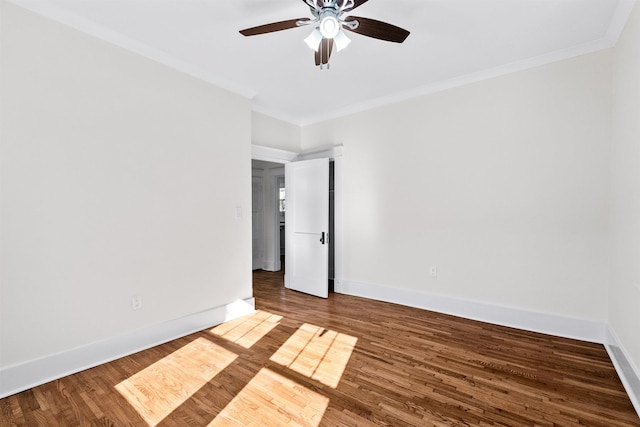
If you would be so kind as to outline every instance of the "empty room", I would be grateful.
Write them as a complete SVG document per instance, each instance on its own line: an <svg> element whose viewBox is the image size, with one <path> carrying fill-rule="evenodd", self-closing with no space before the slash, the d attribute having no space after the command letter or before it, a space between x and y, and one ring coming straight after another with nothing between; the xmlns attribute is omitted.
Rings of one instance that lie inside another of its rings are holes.
<svg viewBox="0 0 640 427"><path fill-rule="evenodd" d="M0 426L640 426L640 7L635 0L235 0L0 0Z"/></svg>

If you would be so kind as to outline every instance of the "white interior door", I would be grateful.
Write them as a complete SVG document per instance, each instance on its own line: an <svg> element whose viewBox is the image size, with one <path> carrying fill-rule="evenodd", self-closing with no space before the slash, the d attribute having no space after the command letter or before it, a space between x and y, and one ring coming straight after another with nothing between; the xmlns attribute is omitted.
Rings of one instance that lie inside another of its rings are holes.
<svg viewBox="0 0 640 427"><path fill-rule="evenodd" d="M285 165L286 211L285 246L285 287L324 298L328 298L328 261L329 199L329 158L323 158L289 163Z"/></svg>

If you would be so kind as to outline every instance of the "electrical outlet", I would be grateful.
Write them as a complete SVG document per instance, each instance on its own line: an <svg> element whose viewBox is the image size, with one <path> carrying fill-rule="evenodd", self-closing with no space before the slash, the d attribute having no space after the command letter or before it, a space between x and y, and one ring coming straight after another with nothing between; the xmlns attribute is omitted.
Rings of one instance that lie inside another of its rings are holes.
<svg viewBox="0 0 640 427"><path fill-rule="evenodd" d="M430 266L429 269L429 276L434 278L437 277L437 267L435 266Z"/></svg>
<svg viewBox="0 0 640 427"><path fill-rule="evenodd" d="M136 295L132 297L131 302L131 306L132 310L138 310L142 309L143 305L143 300L141 295Z"/></svg>

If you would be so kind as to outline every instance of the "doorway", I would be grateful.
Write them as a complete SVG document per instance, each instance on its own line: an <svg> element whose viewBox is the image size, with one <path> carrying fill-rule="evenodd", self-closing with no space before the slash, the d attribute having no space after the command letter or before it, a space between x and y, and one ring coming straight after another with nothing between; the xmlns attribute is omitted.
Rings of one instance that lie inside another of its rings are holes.
<svg viewBox="0 0 640 427"><path fill-rule="evenodd" d="M286 189L283 195L283 213L280 212L281 201L280 196L281 184L284 180L284 165L291 162L321 158L330 159L329 192L327 196L329 200L329 253L328 262L326 266L329 280L327 286L330 292L341 292L342 262L342 166L343 162L341 146L310 153L300 154L277 149L253 145L252 150L252 169L261 169L261 174L263 178L263 200L265 204L263 233L265 237L262 244L264 249L265 258L261 269L269 271L281 271L285 269L285 259L278 256L284 251L286 243L284 236L286 232ZM273 213L277 208L277 215Z"/></svg>
<svg viewBox="0 0 640 427"><path fill-rule="evenodd" d="M285 211L286 207L286 199L281 198L287 194L279 189L284 189L284 166L279 163L256 160L252 160L252 238L253 270L281 271L285 242L283 236L286 225Z"/></svg>

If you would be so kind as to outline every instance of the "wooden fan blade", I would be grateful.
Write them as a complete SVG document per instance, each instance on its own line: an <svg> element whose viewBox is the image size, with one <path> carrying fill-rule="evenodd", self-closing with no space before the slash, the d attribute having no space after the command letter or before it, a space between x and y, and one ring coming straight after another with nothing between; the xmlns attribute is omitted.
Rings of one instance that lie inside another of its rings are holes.
<svg viewBox="0 0 640 427"><path fill-rule="evenodd" d="M352 8L344 10L347 11L351 11L355 9L368 1L369 0L354 0L354 5Z"/></svg>
<svg viewBox="0 0 640 427"><path fill-rule="evenodd" d="M372 19L353 16L350 16L345 19L346 22L357 21L359 22L358 28L352 29L348 25L343 25L344 29L370 37L392 42L401 43L409 36L410 32L404 29L388 23Z"/></svg>
<svg viewBox="0 0 640 427"><path fill-rule="evenodd" d="M245 29L240 31L241 34L245 36L250 36L257 35L279 31L298 27L296 23L299 21L309 21L309 18L298 18L289 20L276 22Z"/></svg>
<svg viewBox="0 0 640 427"><path fill-rule="evenodd" d="M316 66L323 64L328 64L332 52L333 46L333 39L325 39L323 38L321 42L319 50L315 54L315 62Z"/></svg>
<svg viewBox="0 0 640 427"><path fill-rule="evenodd" d="M320 0L316 0L311 2L314 3L318 6L317 7L321 8L322 6L322 1ZM302 0L305 4L309 5L306 0Z"/></svg>
<svg viewBox="0 0 640 427"><path fill-rule="evenodd" d="M331 56L334 44L334 40L332 39L328 39L327 42L328 45L326 51L326 61L323 63L327 64L329 62L330 56Z"/></svg>

